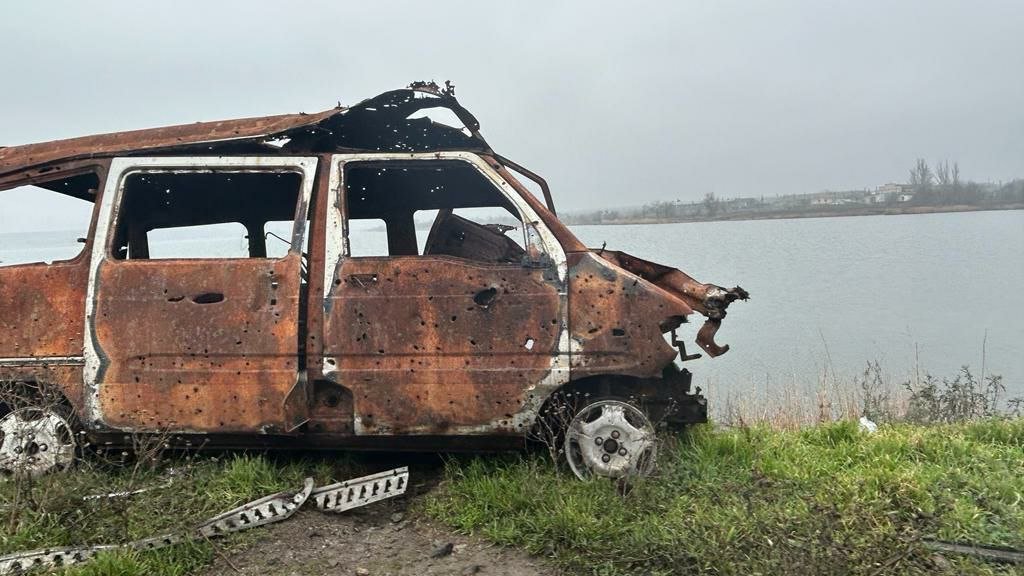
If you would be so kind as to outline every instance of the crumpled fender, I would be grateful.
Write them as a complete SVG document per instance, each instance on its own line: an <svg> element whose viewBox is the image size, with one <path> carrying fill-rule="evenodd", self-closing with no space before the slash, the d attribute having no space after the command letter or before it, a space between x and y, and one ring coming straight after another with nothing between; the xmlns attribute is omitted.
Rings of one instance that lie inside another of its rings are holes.
<svg viewBox="0 0 1024 576"><path fill-rule="evenodd" d="M698 332L696 343L711 357L719 356L730 350L728 345L720 346L714 340L729 305L736 300L749 300L749 293L738 286L728 289L712 284L707 284L699 282L680 270L638 258L623 252L601 249L594 252L606 260L652 283L686 303L691 308L708 318Z"/></svg>

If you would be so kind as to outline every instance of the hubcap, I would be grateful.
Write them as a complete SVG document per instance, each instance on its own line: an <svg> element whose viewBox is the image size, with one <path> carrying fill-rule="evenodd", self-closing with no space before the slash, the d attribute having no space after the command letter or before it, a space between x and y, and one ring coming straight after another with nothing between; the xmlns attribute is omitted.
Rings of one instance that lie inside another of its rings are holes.
<svg viewBox="0 0 1024 576"><path fill-rule="evenodd" d="M75 443L71 427L65 418L53 411L39 408L24 408L7 414L0 419L0 474L5 476L18 475L36 476L68 467L74 461Z"/></svg>
<svg viewBox="0 0 1024 576"><path fill-rule="evenodd" d="M576 476L583 479L593 476L616 478L646 475L653 470L656 445L654 428L647 417L637 408L627 403L614 400L603 400L588 405L574 417L567 430L565 441L565 451L570 467Z"/></svg>

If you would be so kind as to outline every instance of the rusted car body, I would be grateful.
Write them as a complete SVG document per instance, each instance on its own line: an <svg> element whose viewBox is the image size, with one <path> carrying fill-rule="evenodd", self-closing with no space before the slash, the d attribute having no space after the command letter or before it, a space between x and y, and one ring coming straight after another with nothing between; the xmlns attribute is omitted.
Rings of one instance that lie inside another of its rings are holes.
<svg viewBox="0 0 1024 576"><path fill-rule="evenodd" d="M698 282L682 272L615 251L587 249L558 219L545 181L494 152L480 134L478 121L454 98L454 90L421 83L326 112L193 124L0 149L0 190L30 184L94 202L92 222L81 253L72 260L0 267L0 381L58 392L78 424L96 442L120 442L134 433L172 433L176 440L222 446L377 447L392 449L501 447L522 442L556 392L641 399L671 422L705 421L705 399L691 389L689 372L676 366L681 352L665 339L696 312L707 317L696 341L709 356L726 352L713 339L729 303L747 293ZM247 252L241 257L157 257L152 231L238 222L246 230ZM381 222L388 236L386 253L355 256L359 220ZM268 255L268 222L288 222L287 252ZM465 126L457 129L415 115L431 107L451 110ZM474 209L500 210L511 224L482 224L459 213ZM430 231L417 229L416 213L435 213ZM542 192L536 196L516 176Z"/></svg>

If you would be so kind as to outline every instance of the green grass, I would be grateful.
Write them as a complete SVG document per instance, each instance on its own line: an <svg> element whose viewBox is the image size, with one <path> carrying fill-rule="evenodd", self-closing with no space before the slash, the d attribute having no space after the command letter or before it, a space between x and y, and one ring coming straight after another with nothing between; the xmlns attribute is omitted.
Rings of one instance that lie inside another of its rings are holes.
<svg viewBox="0 0 1024 576"><path fill-rule="evenodd" d="M307 474L324 483L351 477L355 464L349 459L319 459L314 461L241 454L222 458L194 458L172 457L150 466L122 466L86 461L74 469L33 480L0 481L0 555L49 547L121 543L165 533L188 533L197 524L213 516L260 497L284 490L299 490ZM153 552L118 551L104 554L90 562L64 571L68 576L131 575L177 576L192 573L212 561L216 552L210 542L196 541ZM124 498L83 501L82 496L143 488L158 487L148 492ZM257 531L219 540L217 545L231 547L259 535ZM169 486L163 487L168 477L175 478Z"/></svg>
<svg viewBox="0 0 1024 576"><path fill-rule="evenodd" d="M424 502L425 512L459 530L548 557L573 572L596 574L920 574L940 572L971 574L1010 573L1011 568L964 558L938 559L919 542L922 537L1024 548L1024 420L1016 419L925 427L909 425L884 426L875 434L860 433L855 423L828 424L797 431L775 431L766 427L718 431L702 426L683 437L667 440L659 458L659 476L636 482L625 497L610 481L571 482L567 471L557 471L546 456L538 454L450 461L443 485Z"/></svg>
<svg viewBox="0 0 1024 576"><path fill-rule="evenodd" d="M608 481L578 482L541 453L450 459L441 486L420 503L421 511L459 530L545 556L570 572L589 574L919 574L940 572L970 574L1012 573L1010 568L967 558L938 559L921 545L920 538L934 538L1024 548L1024 419L932 426L890 425L871 435L859 432L855 423L840 423L782 432L765 427L716 431L705 425L682 437L665 439L657 477L636 482L625 496ZM57 546L119 543L166 532L185 531L201 521L246 502L277 491L299 489L305 476L313 475L318 484L357 476L378 468L350 458L293 458L241 454L219 458L167 458L152 466L120 466L88 462L74 470L27 482L0 482L0 554ZM72 576L176 575L192 574L211 562L218 553L209 542L197 542L148 553L114 552L64 573ZM83 501L81 496L164 484L171 468L179 470L172 485L129 498ZM231 548L263 534L258 529L216 543Z"/></svg>

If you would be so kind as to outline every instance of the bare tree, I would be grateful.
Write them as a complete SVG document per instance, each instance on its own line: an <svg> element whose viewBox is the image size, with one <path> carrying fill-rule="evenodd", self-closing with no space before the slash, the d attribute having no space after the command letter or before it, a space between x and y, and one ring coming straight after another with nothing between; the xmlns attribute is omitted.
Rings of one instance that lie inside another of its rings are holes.
<svg viewBox="0 0 1024 576"><path fill-rule="evenodd" d="M910 178L909 183L917 192L929 190L934 180L934 176L931 169L925 160L918 158L915 165L910 171Z"/></svg>
<svg viewBox="0 0 1024 576"><path fill-rule="evenodd" d="M950 169L948 161L941 161L936 164L935 171L935 178L938 184L942 186L949 186L952 182Z"/></svg>
<svg viewBox="0 0 1024 576"><path fill-rule="evenodd" d="M957 162L954 162L952 169L951 176L951 182L954 188L959 188L961 184L960 179L960 172L959 167Z"/></svg>

